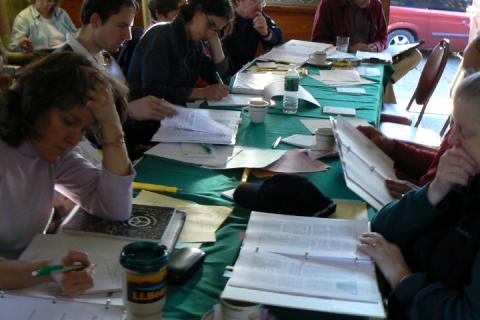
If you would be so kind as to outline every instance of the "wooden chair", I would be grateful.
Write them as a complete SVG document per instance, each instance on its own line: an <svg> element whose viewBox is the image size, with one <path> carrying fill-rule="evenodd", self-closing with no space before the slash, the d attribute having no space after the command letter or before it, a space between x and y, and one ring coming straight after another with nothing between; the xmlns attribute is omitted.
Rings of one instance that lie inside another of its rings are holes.
<svg viewBox="0 0 480 320"><path fill-rule="evenodd" d="M407 106L406 111L400 109L396 104L384 104L380 120L380 122L392 122L405 125L412 125L412 116L408 113L414 101L422 107L415 123L414 127L418 127L423 117L427 105L442 75L446 65L449 49L449 39L444 39L433 49L422 71L416 88Z"/></svg>

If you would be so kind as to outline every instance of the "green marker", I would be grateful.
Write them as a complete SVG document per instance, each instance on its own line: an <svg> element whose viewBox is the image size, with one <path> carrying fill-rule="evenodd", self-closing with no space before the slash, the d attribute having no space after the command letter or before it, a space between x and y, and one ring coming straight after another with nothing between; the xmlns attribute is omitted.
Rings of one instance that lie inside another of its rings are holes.
<svg viewBox="0 0 480 320"><path fill-rule="evenodd" d="M218 83L223 84L224 84L222 79L219 73L217 72L215 72L215 79L216 79Z"/></svg>
<svg viewBox="0 0 480 320"><path fill-rule="evenodd" d="M211 154L213 151L210 145L206 144L201 144L202 148L209 154Z"/></svg>
<svg viewBox="0 0 480 320"><path fill-rule="evenodd" d="M51 265L43 267L42 267L32 272L32 276L36 277L39 276L45 276L50 275L53 273L63 273L71 271L77 271L85 269L88 266L82 265L74 265L70 266L58 265Z"/></svg>

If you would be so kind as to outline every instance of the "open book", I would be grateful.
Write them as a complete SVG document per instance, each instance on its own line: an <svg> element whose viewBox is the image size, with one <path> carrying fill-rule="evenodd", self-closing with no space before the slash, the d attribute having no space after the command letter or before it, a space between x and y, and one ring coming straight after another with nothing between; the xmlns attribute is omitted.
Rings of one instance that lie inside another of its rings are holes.
<svg viewBox="0 0 480 320"><path fill-rule="evenodd" d="M240 94L262 95L265 100L270 101L272 97L280 96L284 96L284 76L276 74L270 73L239 72L235 76L232 87L232 92ZM309 102L316 106L320 107L319 103L303 86L299 85L298 90L298 98Z"/></svg>
<svg viewBox="0 0 480 320"><path fill-rule="evenodd" d="M376 63L385 64L391 64L395 62L404 54L420 46L424 42L419 42L415 43L402 45L390 45L388 48L381 52L371 52L357 51L356 57L362 60L362 62Z"/></svg>
<svg viewBox="0 0 480 320"><path fill-rule="evenodd" d="M186 217L185 213L172 208L134 204L132 208L132 214L129 220L123 222L119 221L110 221L96 217L88 213L79 207L76 213L64 221L61 226L61 230L66 233L87 234L106 237L112 237L130 240L149 240L158 241L166 246L170 252L174 248L183 227Z"/></svg>
<svg viewBox="0 0 480 320"><path fill-rule="evenodd" d="M374 265L370 258L356 251L356 247L360 234L369 230L367 219L350 220L292 216L258 212L252 212L246 233L246 237L235 265L232 278L228 282L222 297L233 299L294 308L379 317L385 317L377 282Z"/></svg>
<svg viewBox="0 0 480 320"><path fill-rule="evenodd" d="M331 117L332 126L337 144L347 186L349 188L376 209L379 210L384 206L394 200L390 195L384 182L388 179L396 180L397 178L395 173L393 160L386 155L382 150L366 137L355 127L343 118L339 116L336 121Z"/></svg>
<svg viewBox="0 0 480 320"><path fill-rule="evenodd" d="M161 142L207 143L232 145L235 144L237 130L242 117L240 111L201 109L193 109L177 106L172 106L177 112L176 116L162 120L161 125L157 132L153 136L152 141Z"/></svg>

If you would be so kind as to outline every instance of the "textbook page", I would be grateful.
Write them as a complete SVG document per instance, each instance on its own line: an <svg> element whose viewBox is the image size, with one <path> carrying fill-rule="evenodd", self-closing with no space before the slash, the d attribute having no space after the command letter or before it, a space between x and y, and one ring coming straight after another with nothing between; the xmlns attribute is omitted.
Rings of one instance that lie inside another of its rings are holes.
<svg viewBox="0 0 480 320"><path fill-rule="evenodd" d="M280 305L296 308L334 312L338 312L334 301L338 301L342 307L338 309L339 313L378 315L384 316L381 296L377 284L374 263L370 258L356 251L359 235L368 230L368 219L350 220L294 216L257 212L252 212L247 229L244 243L234 267L233 275L221 297L274 305ZM362 311L344 309L346 301L362 307ZM313 304L309 306L307 302L322 301L329 298L332 305Z"/></svg>
<svg viewBox="0 0 480 320"><path fill-rule="evenodd" d="M273 97L280 96L284 96L285 91L284 88L284 82L283 80L281 81L276 81L271 83L265 87L264 92L264 98L268 100L269 100ZM304 100L313 104L316 106L320 107L320 104L315 97L304 88L303 86L299 85L298 88L298 98Z"/></svg>
<svg viewBox="0 0 480 320"><path fill-rule="evenodd" d="M312 257L319 257L338 258L353 261L357 259L370 260L368 256L358 252L356 248L359 236L363 233L368 231L368 219L353 220L318 218L284 215L252 211L246 232L246 237L243 243L243 247L255 248L274 253L278 253Z"/></svg>
<svg viewBox="0 0 480 320"><path fill-rule="evenodd" d="M218 117L213 118L209 109L191 109L177 106L173 106L178 115L161 120L161 127L168 128L190 130L223 135L228 135L233 133L233 130L220 122L215 121L216 119L237 121L240 116L238 112L234 114L228 114L225 112L220 111L219 113L215 112L217 114L223 114Z"/></svg>
<svg viewBox="0 0 480 320"><path fill-rule="evenodd" d="M194 109L176 106L172 106L178 111L178 115L171 118L167 118L161 121L161 125L152 138L152 141L159 142L173 142L196 143L205 143L234 145L235 143L238 126L241 121L241 111L202 109Z"/></svg>
<svg viewBox="0 0 480 320"><path fill-rule="evenodd" d="M52 259L56 263L60 263L63 257L67 254L69 250L74 250L88 252L92 263L95 264L93 275L94 287L84 292L87 294L116 291L120 291L122 287L122 274L123 270L118 261L120 253L123 247L131 241L93 237L83 235L57 234L52 235L38 234L18 259L23 260ZM19 291L23 294L33 296L46 296L48 297L61 295L60 289L56 283L48 283Z"/></svg>
<svg viewBox="0 0 480 320"><path fill-rule="evenodd" d="M261 249L257 251L251 248L243 247L235 264L232 278L228 284L232 286L286 293L305 296L322 297L376 303L380 298L375 276L375 268L372 262L346 263L331 259L306 258L299 256L268 252Z"/></svg>
<svg viewBox="0 0 480 320"><path fill-rule="evenodd" d="M70 300L64 300L58 299L54 302L50 299L29 297L6 294L0 295L0 308L3 319L28 320L43 320L47 319L66 320L114 320L123 319L123 307L119 306L109 305L107 309L104 304L99 304L83 303Z"/></svg>

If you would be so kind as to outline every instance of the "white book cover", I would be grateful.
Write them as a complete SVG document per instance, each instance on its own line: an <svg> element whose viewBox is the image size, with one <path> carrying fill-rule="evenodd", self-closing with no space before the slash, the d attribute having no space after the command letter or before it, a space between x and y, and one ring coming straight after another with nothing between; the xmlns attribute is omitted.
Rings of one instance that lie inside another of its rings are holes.
<svg viewBox="0 0 480 320"><path fill-rule="evenodd" d="M331 117L332 125L340 156L347 186L376 209L379 210L384 206L394 200L389 193L384 182L388 179L395 180L397 179L395 172L393 160L386 155L383 151L351 124L341 117L338 117L336 121Z"/></svg>

